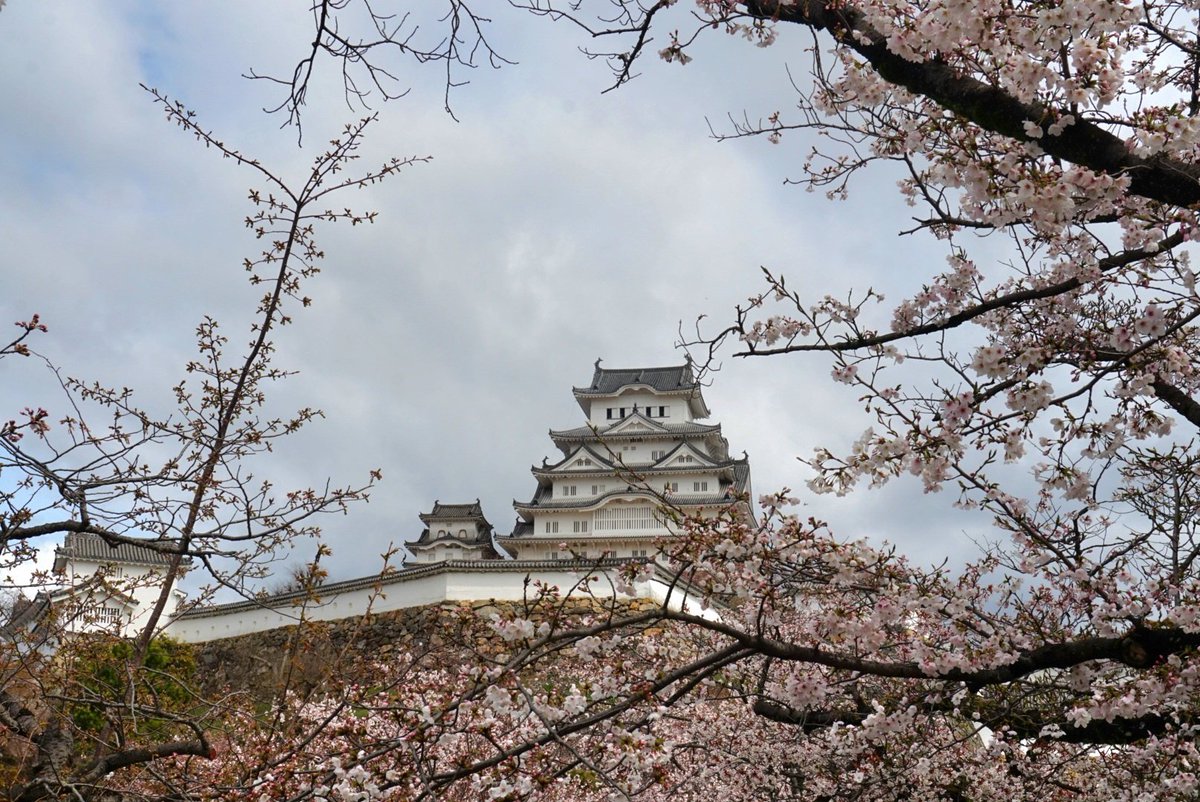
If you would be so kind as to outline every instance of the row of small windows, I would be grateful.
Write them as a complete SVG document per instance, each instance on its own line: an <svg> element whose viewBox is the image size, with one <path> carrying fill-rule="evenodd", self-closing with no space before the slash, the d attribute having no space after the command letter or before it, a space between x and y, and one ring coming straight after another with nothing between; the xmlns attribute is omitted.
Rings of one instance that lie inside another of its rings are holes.
<svg viewBox="0 0 1200 802"><path fill-rule="evenodd" d="M693 483L693 492L697 493L706 492L708 491L709 483L708 481L697 481ZM666 492L679 493L679 482L670 482L668 483L664 483L663 488Z"/></svg>
<svg viewBox="0 0 1200 802"><path fill-rule="evenodd" d="M584 559L589 559L589 554L585 549L584 551L566 552L553 551L549 553L549 559L553 560ZM630 556L634 558L647 558L647 549L636 549L631 551ZM601 558L615 558L619 556L615 550L606 550L601 553Z"/></svg>
<svg viewBox="0 0 1200 802"><path fill-rule="evenodd" d="M586 520L577 520L572 522L574 533L587 533L589 530L589 522ZM549 534L557 534L559 531L559 521L546 521L544 525L544 533Z"/></svg>
<svg viewBox="0 0 1200 802"><path fill-rule="evenodd" d="M78 617L89 622L114 623L122 621L122 613L121 608L91 603L85 604L74 602L68 606L67 611L69 617L74 618Z"/></svg>
<svg viewBox="0 0 1200 802"><path fill-rule="evenodd" d="M609 420L617 420L626 418L630 414L640 412L648 418L663 418L670 417L670 408L664 405L652 406L648 406L639 409L636 405L633 407L614 407L606 408L606 418Z"/></svg>
<svg viewBox="0 0 1200 802"><path fill-rule="evenodd" d="M561 497L573 497L579 494L579 485L558 485L558 495ZM595 484L590 486L590 494L594 496L602 494L607 491L607 485L601 484Z"/></svg>
<svg viewBox="0 0 1200 802"><path fill-rule="evenodd" d="M448 534L446 530L439 529L437 532L437 537L444 537ZM468 532L464 529L460 529L458 532L458 536L466 538Z"/></svg>
<svg viewBox="0 0 1200 802"><path fill-rule="evenodd" d="M651 460L656 461L660 460L665 457L668 452L666 449L657 449L651 451ZM690 454L683 454L678 457L677 462L688 464L696 463L696 458ZM595 465L590 458L576 459L573 466L578 467L582 467ZM620 448L621 452L626 453L636 452L638 449L637 445L624 444Z"/></svg>
<svg viewBox="0 0 1200 802"><path fill-rule="evenodd" d="M574 497L579 495L579 485L559 485L557 494L561 497ZM596 496L601 495L607 492L607 485L599 484L590 486L590 496ZM709 488L709 482L706 480L693 482L693 492L707 492ZM670 492L679 492L679 482L674 482L664 483L663 488ZM460 530L459 534L465 536L465 530ZM439 531L439 535L444 535L444 531Z"/></svg>

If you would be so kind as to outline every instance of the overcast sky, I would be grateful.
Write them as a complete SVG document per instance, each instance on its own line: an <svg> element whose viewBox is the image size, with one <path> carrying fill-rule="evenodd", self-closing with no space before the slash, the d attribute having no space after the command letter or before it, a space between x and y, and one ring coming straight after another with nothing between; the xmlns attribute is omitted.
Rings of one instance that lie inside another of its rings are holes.
<svg viewBox="0 0 1200 802"><path fill-rule="evenodd" d="M932 243L897 234L910 221L891 174L860 179L847 203L784 186L813 143L800 134L775 147L762 140L713 141L708 125L727 130L726 115L759 117L792 105L788 73L805 74L807 34L789 30L768 50L716 32L687 67L647 59L636 82L608 94L609 72L576 52L585 42L574 29L489 3L492 43L516 65L475 70L452 97L457 122L443 111L440 67L390 60L409 96L380 106L364 163L392 155L433 155L433 161L384 184L345 197L344 204L380 211L376 226L326 229L317 235L329 258L308 291L316 303L281 334L279 364L300 372L276 398L281 407L318 405L328 417L282 447L266 470L283 486L357 481L378 466L386 479L369 503L325 524L334 579L370 572L389 543L414 539L432 502L480 501L494 526L506 533L515 519L511 501L532 496L531 466L554 452L546 431L583 423L570 387L588 384L596 357L611 368L679 364L678 327L706 314L713 327L731 320L733 305L761 289L759 266L769 266L813 298L874 284L896 301L939 268L944 254ZM261 108L281 100L276 88L240 77L247 71L288 74L312 35L300 3L10 0L0 16L0 322L40 313L51 329L35 346L69 375L135 389L141 405L166 414L201 316L216 316L237 345L256 298L239 265L257 246L241 225L254 177L167 124L138 83L150 84L191 106L219 136L286 174L299 175L321 145L361 112L346 109L332 64L322 62L305 117L305 146ZM727 354L705 396L734 453L749 452L755 492L803 486L809 474L795 459L819 445L845 446L868 425L850 388L830 382L828 361L820 357L744 361ZM927 498L908 477L885 489L842 499L810 499L806 513L826 517L840 534L893 540L925 562L964 553L967 536L987 535L986 522L953 509L949 493ZM29 367L9 361L0 366L0 415L29 404L62 405Z"/></svg>

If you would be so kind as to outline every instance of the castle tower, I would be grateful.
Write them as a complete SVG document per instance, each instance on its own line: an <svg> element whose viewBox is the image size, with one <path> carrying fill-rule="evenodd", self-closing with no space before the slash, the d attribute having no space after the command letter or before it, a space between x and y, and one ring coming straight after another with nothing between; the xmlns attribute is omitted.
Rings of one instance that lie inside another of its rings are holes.
<svg viewBox="0 0 1200 802"><path fill-rule="evenodd" d="M424 563L455 559L485 560L500 558L492 544L493 527L484 516L478 498L473 504L443 504L436 500L432 511L419 516L425 527L418 539L407 546L412 555L410 563Z"/></svg>
<svg viewBox="0 0 1200 802"><path fill-rule="evenodd" d="M517 559L557 559L615 557L653 557L655 540L672 533L661 512L663 501L687 514L719 511L738 503L751 490L748 459L731 459L719 424L697 423L710 415L689 359L684 365L636 369L604 369L597 360L591 385L572 390L587 420L585 425L570 429L550 431L550 437L562 453L562 460L531 468L538 485L530 502L513 502L519 516L512 534L497 539Z"/></svg>

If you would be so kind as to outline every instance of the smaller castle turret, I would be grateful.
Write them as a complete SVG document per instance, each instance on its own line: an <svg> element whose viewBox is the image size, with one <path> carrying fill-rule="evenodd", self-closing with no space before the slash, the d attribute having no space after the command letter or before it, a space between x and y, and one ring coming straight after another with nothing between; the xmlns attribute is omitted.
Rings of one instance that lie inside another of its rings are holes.
<svg viewBox="0 0 1200 802"><path fill-rule="evenodd" d="M455 559L493 560L501 558L492 544L493 528L483 514L480 502L477 498L472 504L444 504L436 500L432 511L419 516L425 527L418 539L407 544L412 556L409 563L427 563Z"/></svg>

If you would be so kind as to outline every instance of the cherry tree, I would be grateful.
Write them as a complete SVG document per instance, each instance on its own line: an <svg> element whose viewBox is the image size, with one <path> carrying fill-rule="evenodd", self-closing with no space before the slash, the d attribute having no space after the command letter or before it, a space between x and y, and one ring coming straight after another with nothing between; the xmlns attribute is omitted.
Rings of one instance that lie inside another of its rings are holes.
<svg viewBox="0 0 1200 802"><path fill-rule="evenodd" d="M1200 314L1190 256L1199 197L1200 9L1185 1L843 0L560 3L536 0L514 4L591 36L588 56L607 60L618 87L658 60L686 66L700 38L726 36L775 47L782 28L808 31L811 82L799 83L793 106L735 126L722 136L818 143L799 164L796 183L838 199L850 194L860 173L900 173L900 200L917 210L912 235L932 236L945 247L946 264L912 297L889 303L868 287L846 298L813 297L793 266L767 271L765 283L721 330L700 329L686 344L708 356L785 359L813 351L831 361L831 377L860 397L869 426L852 447L815 449L808 492L844 494L910 474L954 503L991 514L995 529L974 560L960 568L918 566L886 544L868 543L796 515L790 490L766 498L760 521L720 516L684 522L682 539L665 544L664 563L693 602L633 612L614 608L585 626L534 613L495 623L515 648L476 694L492 717L515 717L536 732L513 731L460 758L454 772L426 774L426 790L461 781L496 798L536 797L583 770L598 795L712 794L713 784L750 798L1181 799L1195 796L1198 615L1194 428L1200 426L1195 321ZM642 757L661 750L662 771L642 772L604 750L624 737ZM573 756L551 770L533 763L559 749ZM982 259L1003 239L1007 257ZM433 712L420 733L444 726Z"/></svg>
<svg viewBox="0 0 1200 802"><path fill-rule="evenodd" d="M245 798L706 798L938 799L1192 799L1197 790L1196 713L1200 684L1194 427L1200 426L1194 321L1200 313L1189 255L1200 194L1196 113L1200 110L1199 12L1191 2L846 1L514 3L585 32L620 86L657 59L685 69L700 38L732 36L727 46L776 46L781 28L809 31L811 76L792 103L724 135L819 143L798 166L798 183L837 199L851 192L860 173L901 171L900 198L918 211L912 232L942 242L947 262L913 297L889 304L868 287L847 298L819 297L778 268L722 330L699 330L687 345L713 357L830 359L832 378L860 397L869 427L848 449L817 448L808 492L848 493L910 474L959 505L989 512L996 527L975 558L963 567L917 565L892 548L796 515L791 490L766 497L757 521L724 514L681 521L681 538L665 543L661 566L630 565L621 580L631 586L665 570L680 603L640 608L598 602L591 616L566 616L560 594L535 587L525 608L494 620L449 663L418 654L371 668L379 682L308 699L285 698L270 717L228 712L227 762L162 761L155 788L213 771L198 787ZM340 58L353 99L373 80L387 96L384 52L405 52L405 22L365 5L375 34L354 37L338 16L354 3L314 2L315 43L285 86L284 112L298 115L317 56ZM450 70L487 53L484 19L455 1L448 36L417 50ZM221 484L189 478L199 516ZM47 417L34 408L7 431L36 436ZM125 415L123 396L79 387L79 392ZM982 259L981 239L1008 242L1005 261ZM162 530L205 556L194 528ZM184 409L223 419L202 397ZM273 285L288 297L300 269ZM212 386L239 386L211 367ZM292 195L281 220L301 205Z"/></svg>
<svg viewBox="0 0 1200 802"><path fill-rule="evenodd" d="M0 352L7 361L27 359L59 376L63 393L54 412L32 406L0 426L0 560L8 570L22 567L55 535L87 533L114 547L129 543L161 553L166 563L154 605L131 643L99 644L92 638L63 639L62 611L33 607L32 633L12 632L1 655L0 724L5 730L6 797L19 800L105 798L110 784L132 769L183 755L210 760L217 750L209 729L226 714L223 706L199 702L188 657L157 636L167 622L168 604L187 564L199 566L205 585L196 598L222 587L250 596L273 562L303 539L318 536L320 515L342 512L367 496L380 475L374 470L357 484L277 488L267 476L264 458L278 439L292 435L322 414L308 407L279 418L267 404L271 388L290 373L273 362L276 332L312 301L304 293L306 281L320 270L324 256L315 239L316 227L330 222L371 223L375 213L333 209L328 200L337 191L375 184L423 158L394 159L370 169L352 172L369 118L346 127L313 162L312 169L293 184L204 130L185 107L154 90L148 90L170 121L208 147L256 174L263 186L250 190L246 226L265 247L241 266L260 297L245 343L235 347L217 320L203 316L196 325L196 351L173 390L175 409L163 416L137 407L132 392L66 377L34 352L34 340L51 326L33 315L17 324L17 335Z"/></svg>

